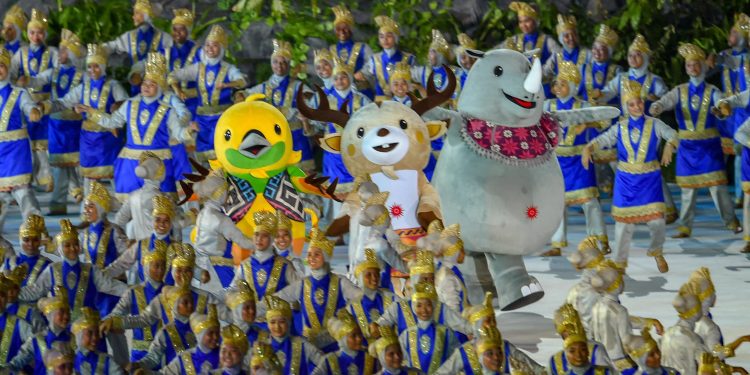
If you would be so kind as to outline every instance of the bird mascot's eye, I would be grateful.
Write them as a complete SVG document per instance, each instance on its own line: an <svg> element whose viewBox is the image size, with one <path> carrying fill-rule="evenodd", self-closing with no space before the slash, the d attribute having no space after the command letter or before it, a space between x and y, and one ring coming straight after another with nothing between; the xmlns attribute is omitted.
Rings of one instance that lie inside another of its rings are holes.
<svg viewBox="0 0 750 375"><path fill-rule="evenodd" d="M495 76L500 77L503 73L503 68L500 66L496 66L493 71Z"/></svg>
<svg viewBox="0 0 750 375"><path fill-rule="evenodd" d="M407 122L404 120L402 119L399 121L399 125L401 129L406 130L408 126Z"/></svg>
<svg viewBox="0 0 750 375"><path fill-rule="evenodd" d="M224 137L226 141L229 141L231 137L231 130L227 129L225 132Z"/></svg>
<svg viewBox="0 0 750 375"><path fill-rule="evenodd" d="M280 125L276 124L275 123L274 129L277 135L280 135L281 133L281 129Z"/></svg>
<svg viewBox="0 0 750 375"><path fill-rule="evenodd" d="M357 129L357 136L358 138L362 138L364 135L364 128L361 128L361 127Z"/></svg>

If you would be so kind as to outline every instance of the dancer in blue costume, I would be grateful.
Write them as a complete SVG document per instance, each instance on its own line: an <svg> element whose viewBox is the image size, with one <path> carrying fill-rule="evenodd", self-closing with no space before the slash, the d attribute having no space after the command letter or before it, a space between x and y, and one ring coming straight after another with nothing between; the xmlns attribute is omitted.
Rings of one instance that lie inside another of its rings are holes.
<svg viewBox="0 0 750 375"><path fill-rule="evenodd" d="M313 372L316 367L320 366L325 359L323 353L305 338L291 333L292 319L292 311L289 302L275 296L266 296L262 304L266 307L265 317L267 321L271 338L270 344L283 370L283 374L308 374Z"/></svg>
<svg viewBox="0 0 750 375"><path fill-rule="evenodd" d="M555 312L554 319L556 330L563 340L567 340L572 335L583 333L592 336L592 332L586 332L578 312L573 305L566 303ZM604 347L601 343L588 339L587 344L588 359L591 364L610 368L614 373L610 359ZM550 375L561 375L565 374L569 371L571 366L565 350L561 350L553 355L549 361L549 365Z"/></svg>
<svg viewBox="0 0 750 375"><path fill-rule="evenodd" d="M563 340L563 351L555 355L550 359L551 375L565 374L570 375L607 375L617 373L612 368L594 364L590 358L589 350L590 345L588 341L582 325L571 325L568 326L566 337ZM561 364L556 362L558 357L565 361L565 366L569 369L563 372L560 368Z"/></svg>
<svg viewBox="0 0 750 375"><path fill-rule="evenodd" d="M274 245L277 255L288 260L293 265L295 270L301 278L304 274L305 270L302 258L296 254L295 254L291 246L292 242L291 234L292 226L291 219L280 210L276 210L277 226L277 232L274 238Z"/></svg>
<svg viewBox="0 0 750 375"><path fill-rule="evenodd" d="M244 370L245 358L251 345L248 345L248 339L243 331L235 325L230 324L222 328L221 333L221 342L219 364L218 368L208 373L212 375L245 375L250 374Z"/></svg>
<svg viewBox="0 0 750 375"><path fill-rule="evenodd" d="M516 373L529 374L545 374L544 367L533 368L526 363L511 354L507 340L503 340L500 332L494 325L477 329L475 339L460 346L456 350L449 358L434 374L439 375L446 375L460 373L467 375L495 375Z"/></svg>
<svg viewBox="0 0 750 375"><path fill-rule="evenodd" d="M380 329L377 340L367 347L370 354L378 359L382 370L377 374L388 375L420 375L425 373L415 368L405 366L403 359L403 352L398 337L392 329L384 327Z"/></svg>
<svg viewBox="0 0 750 375"><path fill-rule="evenodd" d="M694 44L686 43L679 47L678 52L685 60L685 70L691 80L674 88L651 106L651 115L658 116L664 111L675 109L675 114L678 125L679 150L676 162L676 182L681 189L682 199L678 231L674 238L685 238L690 237L696 212L697 189L707 187L726 227L735 233L739 233L742 229L734 213L734 208L726 185L728 182L718 126L719 120L710 109L718 102L722 95L718 88L705 82L706 67L704 50Z"/></svg>
<svg viewBox="0 0 750 375"><path fill-rule="evenodd" d="M583 71L585 65L590 61L591 51L581 46L580 43L577 28L577 21L574 16L558 14L556 27L557 37L561 45L561 50L554 54L552 54L543 67L544 77L547 81L551 81L560 71L560 65L564 62L569 62L578 68L579 72ZM578 91L573 91L574 94Z"/></svg>
<svg viewBox="0 0 750 375"><path fill-rule="evenodd" d="M338 341L339 350L333 353L329 353L312 374L315 375L333 375L346 373L349 374L374 374L377 369L378 364L375 358L368 353L364 344L365 339L356 319L347 310L339 310L336 317L331 318L328 322L327 328L331 336Z"/></svg>
<svg viewBox="0 0 750 375"><path fill-rule="evenodd" d="M0 48L0 109L3 114L0 118L0 155L4 156L0 161L0 200L2 204L0 211L0 231L1 233L10 203L15 200L20 208L24 219L32 214L41 215L38 202L30 186L33 171L31 146L25 118L36 120L41 119L41 111L32 100L25 89L15 87L10 84L11 55L9 51L4 48Z"/></svg>
<svg viewBox="0 0 750 375"><path fill-rule="evenodd" d="M25 280L27 266L23 265L10 271L3 272L2 276L8 281L5 310L7 314L15 316L29 324L34 332L38 332L44 329L46 322L37 308L32 303L22 303L19 299L20 291Z"/></svg>
<svg viewBox="0 0 750 375"><path fill-rule="evenodd" d="M125 32L114 40L103 44L109 53L120 53L128 56L131 68L131 72L129 75L129 82L131 85L131 95L137 95L140 91L140 86L143 76L135 69L138 63L145 60L150 52L164 53L173 43L172 39L170 35L158 29L153 25L154 11L153 7L149 0L136 0L133 7L132 19L136 29Z"/></svg>
<svg viewBox="0 0 750 375"><path fill-rule="evenodd" d="M637 365L637 367L623 371L620 375L645 375L649 374L666 375L681 375L678 371L673 368L661 366L661 361L662 355L659 347L657 343L650 334L648 330L644 330L640 336L636 335L631 336L625 344L629 356ZM705 372L698 371L699 375Z"/></svg>
<svg viewBox="0 0 750 375"><path fill-rule="evenodd" d="M139 265L143 268L145 280L133 286L122 296L110 315L112 317L121 317L141 314L153 300L158 298L164 286L163 282L166 271L166 247L158 246L139 258ZM145 327L132 329L132 342L130 350L130 362L136 362L145 356L149 346L162 324L158 322Z"/></svg>
<svg viewBox="0 0 750 375"><path fill-rule="evenodd" d="M347 309L355 318L364 337L364 344L367 345L370 338L370 324L376 321L396 299L394 293L389 290L380 287L381 269L381 265L373 249L366 248L364 253L366 257L357 264L354 274L363 293L360 297L347 301Z"/></svg>
<svg viewBox="0 0 750 375"><path fill-rule="evenodd" d="M101 45L89 44L86 60L87 72L81 84L68 93L62 98L52 103L52 111L56 111L63 107L72 108L85 116L80 136L80 172L84 179L84 195L87 194L92 180L109 179L113 176L113 164L124 143L123 134L119 135L98 125L94 118L90 118L85 109L89 107L103 112L110 113L118 108L121 102L127 99L128 95L117 80L106 78L107 52Z"/></svg>
<svg viewBox="0 0 750 375"><path fill-rule="evenodd" d="M470 56L467 52L468 49L477 49L477 43L465 33L460 33L457 37L459 45L454 50L454 54L456 58L456 61L460 69L457 70L457 84L455 93L455 97L458 97L470 70L477 58Z"/></svg>
<svg viewBox="0 0 750 375"><path fill-rule="evenodd" d="M14 4L6 12L3 20L2 35L4 42L4 47L11 52L11 55L16 53L24 43L22 37L22 30L26 29L27 18L22 8L18 4Z"/></svg>
<svg viewBox="0 0 750 375"><path fill-rule="evenodd" d="M8 301L8 295L12 281L0 275L0 331L4 332L0 340L0 347L5 348L0 355L0 369L3 369L19 352L23 344L33 337L33 333L31 325L23 319L8 311L6 304Z"/></svg>
<svg viewBox="0 0 750 375"><path fill-rule="evenodd" d="M40 249L45 241L45 249L49 244L50 239L43 217L36 215L29 215L21 225L18 233L21 244L21 252L7 256L0 267L0 271L6 272L17 268L23 266L25 267L24 278L21 285L34 284L39 276L52 261L42 254Z"/></svg>
<svg viewBox="0 0 750 375"><path fill-rule="evenodd" d="M84 258L89 263L93 265L100 271L104 271L105 267L114 262L127 247L127 238L121 228L109 222L107 214L111 207L113 199L110 195L105 186L97 182L92 182L89 193L84 200L84 210L82 217L88 225L81 234L82 243L85 249ZM99 305L101 314L107 315L118 301L120 295L110 298L110 303ZM100 297L100 301L106 298Z"/></svg>
<svg viewBox="0 0 750 375"><path fill-rule="evenodd" d="M353 73L353 76L356 81L351 83L356 87L358 91L372 100L374 92L368 83L362 71L365 67L365 63L371 59L372 51L367 43L355 42L352 39L355 22L353 15L342 3L331 8L335 17L333 23L334 31L338 40L336 44L331 45L328 49L331 55L337 57L347 65Z"/></svg>
<svg viewBox="0 0 750 375"><path fill-rule="evenodd" d="M268 80L244 91L242 95L247 97L253 94L265 94L264 100L279 109L286 118L292 132L293 149L301 153L301 160L297 165L307 172L315 168L311 143L307 135L314 133L308 120L300 117L297 109L296 94L300 87L306 92L311 92L309 88L301 81L295 79L290 73L290 63L292 56L292 47L289 42L273 39L273 51L271 58L272 75ZM317 107L317 100L313 97L312 108Z"/></svg>
<svg viewBox="0 0 750 375"><path fill-rule="evenodd" d="M460 227L457 223L444 228L441 221L435 219L428 227L428 237L423 240L425 247L431 249L436 255L436 262L435 284L440 301L448 307L460 313L470 306L468 300L468 292L459 265L463 263L465 257L465 253L460 235ZM459 336L460 340L465 341L465 337Z"/></svg>
<svg viewBox="0 0 750 375"><path fill-rule="evenodd" d="M189 97L180 86L180 82L197 82L197 89L200 102L193 120L197 123L198 129L196 144L196 156L199 161L204 162L215 159L215 154L213 145L215 126L222 112L232 104L232 90L244 87L246 83L244 77L236 67L223 60L228 44L228 37L224 29L218 25L214 25L207 36L200 54L200 61L169 73L168 83L179 98L185 102Z"/></svg>
<svg viewBox="0 0 750 375"><path fill-rule="evenodd" d="M636 81L623 80L621 84L623 88L621 98L626 104L628 117L609 129L589 143L584 149L582 160L584 167L588 168L595 147L612 146L617 145L619 159L612 208L612 215L615 220L616 251L615 258L619 266L625 269L636 223L644 223L648 225L651 236L648 255L654 257L660 272L664 273L668 271L668 265L663 255L663 245L665 238L665 215L664 193L662 189L661 165L668 165L671 161L677 142L677 133L667 125L657 119L644 115L645 105L642 95L642 87ZM657 148L661 140L667 141L660 161L658 157Z"/></svg>
<svg viewBox="0 0 750 375"><path fill-rule="evenodd" d="M362 72L367 79L374 82L375 92L375 102L381 102L388 99L391 95L389 85L391 72L396 64L401 61L405 61L409 66L413 66L415 62L415 58L412 54L398 50L398 39L400 35L399 25L394 20L387 16L381 15L374 18L378 28L378 41L382 51L373 54Z"/></svg>
<svg viewBox="0 0 750 375"><path fill-rule="evenodd" d="M587 169L582 166L581 159L583 148L587 142L587 130L590 124L569 124L563 127L560 142L556 151L558 161L562 170L565 184L565 206L581 205L585 215L587 236L597 236L604 252L609 253L609 244L601 205L598 199L599 191L594 168ZM545 111L569 110L590 107L588 103L576 99L575 94L581 82L580 68L569 61L563 61L558 64L558 69L553 90L558 99L550 99L545 101ZM567 247L567 210L565 210L560 225L551 240L551 250L545 253L546 256L560 256L562 248Z"/></svg>
<svg viewBox="0 0 750 375"><path fill-rule="evenodd" d="M226 306L230 309L231 319L232 324L237 327L244 333L246 342L251 346L260 341L266 341L268 338L267 322L259 323L257 320L257 301L255 298L255 293L248 284L243 280L238 282L235 289L227 293L225 299Z"/></svg>
<svg viewBox="0 0 750 375"><path fill-rule="evenodd" d="M333 54L327 49L314 50L314 64L317 77L320 79L323 86L323 91L327 94L332 90L333 84Z"/></svg>
<svg viewBox="0 0 750 375"><path fill-rule="evenodd" d="M98 311L88 308L83 308L80 317L73 322L71 331L75 338L76 348L74 367L77 374L84 375L120 375L125 373L118 363L105 351L100 350L102 341L99 331L100 316Z"/></svg>
<svg viewBox="0 0 750 375"><path fill-rule="evenodd" d="M215 305L212 305L207 315L194 313L190 317L190 327L196 339L196 346L186 350L181 353L169 362L168 366L162 371L166 374L173 374L192 375L198 373L205 374L219 366L220 326Z"/></svg>
<svg viewBox="0 0 750 375"><path fill-rule="evenodd" d="M50 205L49 215L67 215L67 197L69 192L79 204L84 195L77 169L79 165L80 138L82 121L82 117L69 108L50 114L48 119L49 133L49 161L52 171L54 182L54 187ZM51 88L50 100L55 101L63 97L82 82L84 70L82 66L86 51L78 36L67 29L62 29L61 38L58 53L58 65L43 72L29 79L28 86L38 90L48 86Z"/></svg>
<svg viewBox="0 0 750 375"><path fill-rule="evenodd" d="M18 78L18 84L25 87L31 77L35 77L58 64L57 48L46 46L45 42L47 35L48 22L45 15L36 9L32 9L31 17L27 26L27 36L30 42L28 46L23 46L13 55L12 64L12 75ZM27 116L29 137L33 153L33 176L36 184L45 188L48 192L52 191L53 182L50 170L48 152L48 115L37 120ZM48 99L50 95L51 86L48 84L43 86L38 90L29 90L32 100L38 102Z"/></svg>

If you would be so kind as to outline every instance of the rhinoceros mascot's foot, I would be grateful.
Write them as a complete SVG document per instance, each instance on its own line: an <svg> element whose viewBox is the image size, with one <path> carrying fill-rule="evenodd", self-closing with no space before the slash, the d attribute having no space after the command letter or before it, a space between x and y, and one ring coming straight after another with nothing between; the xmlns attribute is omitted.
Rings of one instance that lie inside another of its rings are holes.
<svg viewBox="0 0 750 375"><path fill-rule="evenodd" d="M465 278L470 301L481 301L485 292L489 291L498 296L499 306L503 311L514 310L536 302L541 299L544 295L541 285L536 278L528 274L521 256L494 254L475 252L468 252L463 264L459 266Z"/></svg>

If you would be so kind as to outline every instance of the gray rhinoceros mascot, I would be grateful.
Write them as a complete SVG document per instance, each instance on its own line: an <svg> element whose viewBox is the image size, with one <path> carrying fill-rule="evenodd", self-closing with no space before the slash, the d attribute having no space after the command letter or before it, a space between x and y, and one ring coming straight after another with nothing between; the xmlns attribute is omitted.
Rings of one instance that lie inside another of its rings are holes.
<svg viewBox="0 0 750 375"><path fill-rule="evenodd" d="M537 301L545 294L536 279L528 274L522 256L541 252L560 223L565 208L563 178L555 153L561 126L617 117L619 110L605 107L550 113L543 112L542 68L537 58L531 64L527 57L516 51L501 49L485 52L470 50L469 54L478 59L470 71L458 100L457 112L442 110L432 112L439 117L450 117L450 126L432 181L439 193L444 221L460 224L467 257L461 268L472 303L479 303L485 291L497 291L500 309L513 310Z"/></svg>

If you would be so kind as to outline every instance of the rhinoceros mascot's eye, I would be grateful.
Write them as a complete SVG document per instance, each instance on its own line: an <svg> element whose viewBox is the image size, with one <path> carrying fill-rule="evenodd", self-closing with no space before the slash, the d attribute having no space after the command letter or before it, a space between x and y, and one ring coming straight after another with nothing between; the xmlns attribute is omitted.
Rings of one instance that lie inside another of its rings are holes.
<svg viewBox="0 0 750 375"><path fill-rule="evenodd" d="M280 125L276 124L275 123L274 130L277 135L280 135L281 133L281 129Z"/></svg>
<svg viewBox="0 0 750 375"><path fill-rule="evenodd" d="M407 121L402 119L402 120L399 121L399 125L401 129L406 130L408 126Z"/></svg>
<svg viewBox="0 0 750 375"><path fill-rule="evenodd" d="M502 76L503 72L503 70L502 66L495 66L493 71L495 76L498 77Z"/></svg>
<svg viewBox="0 0 750 375"><path fill-rule="evenodd" d="M361 127L357 129L357 136L358 138L362 138L364 135L364 128L361 128Z"/></svg>

